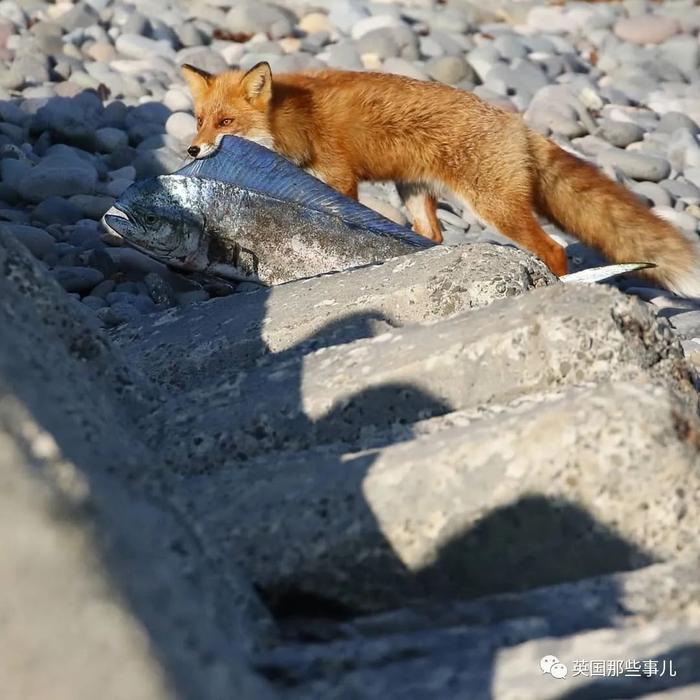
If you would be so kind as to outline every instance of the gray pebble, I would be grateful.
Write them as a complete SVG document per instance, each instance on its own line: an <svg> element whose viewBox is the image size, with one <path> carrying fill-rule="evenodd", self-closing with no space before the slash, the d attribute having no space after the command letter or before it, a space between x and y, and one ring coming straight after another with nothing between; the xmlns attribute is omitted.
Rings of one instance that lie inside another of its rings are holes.
<svg viewBox="0 0 700 700"><path fill-rule="evenodd" d="M328 47L327 56L325 59L326 64L330 67L346 70L362 70L364 67L360 58L360 54L353 42L342 42Z"/></svg>
<svg viewBox="0 0 700 700"><path fill-rule="evenodd" d="M659 184L675 198L695 198L700 199L700 187L697 186L683 179L678 179L676 180L662 180Z"/></svg>
<svg viewBox="0 0 700 700"><path fill-rule="evenodd" d="M700 132L700 127L695 121L685 114L672 111L662 115L657 126L658 131L666 133L672 133L681 127L687 129L693 134Z"/></svg>
<svg viewBox="0 0 700 700"><path fill-rule="evenodd" d="M105 300L97 296L89 295L82 298L82 303L83 303L90 308L96 311L97 310L105 307L106 305Z"/></svg>
<svg viewBox="0 0 700 700"><path fill-rule="evenodd" d="M670 207L672 203L671 197L667 190L658 184L653 182L647 182L643 181L631 183L631 188L636 194L640 195L653 206L659 206Z"/></svg>
<svg viewBox="0 0 700 700"><path fill-rule="evenodd" d="M125 303L119 303L112 306L101 309L97 311L98 317L108 326L117 326L138 319L141 315L138 309L131 304Z"/></svg>
<svg viewBox="0 0 700 700"><path fill-rule="evenodd" d="M19 185L22 180L30 174L32 170L32 166L29 161L7 158L0 160L0 177L4 185L12 191L19 194L20 190Z"/></svg>
<svg viewBox="0 0 700 700"><path fill-rule="evenodd" d="M56 243L53 237L44 230L36 227L18 224L2 223L0 228L10 233L30 251L34 255L39 258L44 259L54 252Z"/></svg>
<svg viewBox="0 0 700 700"><path fill-rule="evenodd" d="M172 89L167 91L163 99L164 105L172 112L184 111L186 112L191 110L192 106L192 101L189 95L180 90Z"/></svg>
<svg viewBox="0 0 700 700"><path fill-rule="evenodd" d="M33 210L33 217L38 220L49 224L53 223L64 224L73 224L81 218L82 214L79 208L62 197L55 196L51 196L39 203Z"/></svg>
<svg viewBox="0 0 700 700"><path fill-rule="evenodd" d="M159 132L145 138L137 145L137 151L154 150L164 148L166 148L177 153L184 152L184 142L166 133Z"/></svg>
<svg viewBox="0 0 700 700"><path fill-rule="evenodd" d="M494 48L498 51L501 57L507 60L511 61L518 58L525 58L527 55L527 50L524 43L518 38L510 34L506 34L496 38L493 43Z"/></svg>
<svg viewBox="0 0 700 700"><path fill-rule="evenodd" d="M82 194L77 194L69 198L70 203L78 207L84 218L99 220L114 203L114 198L105 196Z"/></svg>
<svg viewBox="0 0 700 700"><path fill-rule="evenodd" d="M156 122L150 122L146 121L130 126L128 133L130 144L136 146L145 140L153 136L165 134L165 128L164 123Z"/></svg>
<svg viewBox="0 0 700 700"><path fill-rule="evenodd" d="M18 107L14 102L0 102L0 119L1 121L21 126L25 125L29 118L29 115Z"/></svg>
<svg viewBox="0 0 700 700"><path fill-rule="evenodd" d="M456 85L462 81L467 80L474 83L476 76L474 71L468 63L460 56L446 56L433 59L426 63L425 69L428 75L435 80L452 85Z"/></svg>
<svg viewBox="0 0 700 700"><path fill-rule="evenodd" d="M175 153L167 148L162 148L155 150L150 150L139 154L134 160L132 164L136 170L137 178L143 178L156 176L173 172L184 164L184 157Z"/></svg>
<svg viewBox="0 0 700 700"><path fill-rule="evenodd" d="M626 176L636 180L648 180L655 182L667 178L670 173L671 167L667 160L660 157L615 148L611 148L601 152L598 156L598 160L601 165L617 168Z"/></svg>
<svg viewBox="0 0 700 700"><path fill-rule="evenodd" d="M165 41L159 41L143 36L136 34L121 34L114 44L119 53L130 58L139 59L146 59L158 56L173 59L175 58L175 53L171 45Z"/></svg>
<svg viewBox="0 0 700 700"><path fill-rule="evenodd" d="M588 130L579 122L573 119L569 119L553 112L547 122L547 125L553 133L558 134L570 139L584 136Z"/></svg>
<svg viewBox="0 0 700 700"><path fill-rule="evenodd" d="M113 305L121 303L133 304L137 296L138 295L128 291L114 291L106 295L105 300L109 305ZM120 285L116 285L118 290Z"/></svg>
<svg viewBox="0 0 700 700"><path fill-rule="evenodd" d="M30 202L39 202L53 196L68 196L88 192L93 192L97 179L97 173L95 168L80 166L75 162L67 162L63 166L54 159L50 164L40 163L19 180L18 193L26 200Z"/></svg>
<svg viewBox="0 0 700 700"><path fill-rule="evenodd" d="M4 221L14 223L27 224L30 222L30 218L26 211L8 208L0 208L0 221Z"/></svg>
<svg viewBox="0 0 700 700"><path fill-rule="evenodd" d="M183 46L188 47L200 46L206 42L206 35L192 23L184 23L172 28L178 40Z"/></svg>
<svg viewBox="0 0 700 700"><path fill-rule="evenodd" d="M428 78L427 74L414 63L401 58L390 57L384 61L383 68L384 72L392 73L420 80L427 80Z"/></svg>
<svg viewBox="0 0 700 700"><path fill-rule="evenodd" d="M498 50L493 45L482 45L472 50L467 54L466 59L481 80L484 81L487 75L497 66L504 65L507 69L508 65L502 63Z"/></svg>
<svg viewBox="0 0 700 700"><path fill-rule="evenodd" d="M369 31L356 41L356 46L359 54L370 53L376 54L382 59L393 57L399 57L414 60L418 57L418 40L408 27L402 26L400 27L383 27Z"/></svg>
<svg viewBox="0 0 700 700"><path fill-rule="evenodd" d="M118 267L108 253L103 250L92 250L87 257L86 264L91 267L98 270L106 277L110 277L118 271Z"/></svg>
<svg viewBox="0 0 700 700"><path fill-rule="evenodd" d="M669 63L678 68L686 78L692 78L696 73L697 68L700 64L700 43L696 37L691 35L678 35L670 38L660 45L659 50L660 55Z"/></svg>
<svg viewBox="0 0 700 700"><path fill-rule="evenodd" d="M144 279L150 298L157 304L173 305L176 301L175 294L169 283L156 273L148 273Z"/></svg>
<svg viewBox="0 0 700 700"><path fill-rule="evenodd" d="M441 207L437 209L437 215L440 221L445 224L450 226L455 229L460 229L464 231L465 229L469 228L469 223L456 214Z"/></svg>
<svg viewBox="0 0 700 700"><path fill-rule="evenodd" d="M130 12L121 27L121 32L127 34L135 34L150 37L152 36L152 28L149 19L140 12Z"/></svg>
<svg viewBox="0 0 700 700"><path fill-rule="evenodd" d="M369 15L369 12L365 5L359 0L335 0L330 4L330 11L328 17L330 23L344 33L349 34L353 26L359 21Z"/></svg>
<svg viewBox="0 0 700 700"><path fill-rule="evenodd" d="M43 84L49 80L48 63L45 56L27 54L16 57L9 69L0 71L0 87L6 88L12 90L16 90L27 86Z"/></svg>
<svg viewBox="0 0 700 700"><path fill-rule="evenodd" d="M95 147L98 152L103 153L110 153L121 147L128 146L128 137L126 133L120 129L112 127L104 127L96 130L95 135Z"/></svg>
<svg viewBox="0 0 700 700"><path fill-rule="evenodd" d="M695 135L690 130L682 127L673 132L668 140L667 151L669 160L673 168L681 172L688 168L696 167L700 167L700 146Z"/></svg>
<svg viewBox="0 0 700 700"><path fill-rule="evenodd" d="M663 219L671 223L675 226L691 233L696 231L698 222L692 215L679 211L667 206L654 207L654 212Z"/></svg>
<svg viewBox="0 0 700 700"><path fill-rule="evenodd" d="M115 281L110 279L106 279L95 286L91 292L91 296L99 297L103 299L111 292L115 289L116 285Z"/></svg>
<svg viewBox="0 0 700 700"><path fill-rule="evenodd" d="M112 258L122 269L145 273L152 272L161 272L164 268L163 264L146 255L135 249L127 247L111 248L108 253Z"/></svg>
<svg viewBox="0 0 700 700"><path fill-rule="evenodd" d="M696 337L700 335L700 310L693 310L680 313L674 313L669 319L673 327L686 337Z"/></svg>
<svg viewBox="0 0 700 700"><path fill-rule="evenodd" d="M450 6L432 13L426 18L430 27L433 31L438 30L453 32L457 34L466 34L471 27L472 23L472 17L471 8L453 4Z"/></svg>
<svg viewBox="0 0 700 700"><path fill-rule="evenodd" d="M684 172L684 177L693 185L697 188L700 188L700 167L695 168L687 168Z"/></svg>
<svg viewBox="0 0 700 700"><path fill-rule="evenodd" d="M288 9L251 0L241 0L234 4L226 17L226 27L233 32L255 34L262 31L275 39L291 35L296 21L294 16Z"/></svg>
<svg viewBox="0 0 700 700"><path fill-rule="evenodd" d="M119 178L114 178L109 181L100 192L100 193L113 198L119 197L133 183L133 179Z"/></svg>
<svg viewBox="0 0 700 700"><path fill-rule="evenodd" d="M644 135L644 129L636 123L615 121L611 119L603 119L600 123L600 130L599 134L607 141L614 146L624 148L633 142L640 141Z"/></svg>
<svg viewBox="0 0 700 700"><path fill-rule="evenodd" d="M319 31L307 35L301 39L301 49L310 53L316 54L322 50L330 41L330 34L326 31Z"/></svg>
<svg viewBox="0 0 700 700"><path fill-rule="evenodd" d="M133 167L133 161L136 155L136 150L129 146L121 148L118 148L113 151L106 160L108 166L112 169L119 169L123 167Z"/></svg>
<svg viewBox="0 0 700 700"><path fill-rule="evenodd" d="M132 281L118 282L115 288L115 292L124 294L137 295L139 291L138 285Z"/></svg>
<svg viewBox="0 0 700 700"><path fill-rule="evenodd" d="M97 11L87 3L76 3L69 11L62 14L54 21L64 29L69 32L76 29L89 27L99 23L99 15Z"/></svg>
<svg viewBox="0 0 700 700"><path fill-rule="evenodd" d="M198 46L186 49L179 52L176 59L178 64L188 63L208 72L216 74L227 70L228 66L221 54L205 47Z"/></svg>
<svg viewBox="0 0 700 700"><path fill-rule="evenodd" d="M92 289L104 279L104 275L99 271L89 267L73 266L54 269L53 274L58 283L68 292L85 293Z"/></svg>

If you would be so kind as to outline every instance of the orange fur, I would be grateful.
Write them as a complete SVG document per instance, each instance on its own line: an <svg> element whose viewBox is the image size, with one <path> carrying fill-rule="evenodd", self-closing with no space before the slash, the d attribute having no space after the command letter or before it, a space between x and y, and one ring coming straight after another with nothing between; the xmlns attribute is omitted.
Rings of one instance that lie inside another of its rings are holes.
<svg viewBox="0 0 700 700"><path fill-rule="evenodd" d="M571 155L527 127L519 116L485 103L471 93L437 83L424 82L389 74L327 71L272 76L269 66L262 62L246 73L233 71L214 76L185 65L183 72L192 92L199 127L192 146L212 151L222 133L236 134L266 144L348 196L356 198L359 181L395 180L413 217L415 230L438 241L442 239L435 211L435 194L447 188L461 198L480 218L542 259L556 275L567 272L566 252L543 231L535 215L539 213L603 253L614 262L650 261L658 265L645 274L676 292L690 296L700 296L700 258L694 243L649 211L636 197L587 163Z"/></svg>

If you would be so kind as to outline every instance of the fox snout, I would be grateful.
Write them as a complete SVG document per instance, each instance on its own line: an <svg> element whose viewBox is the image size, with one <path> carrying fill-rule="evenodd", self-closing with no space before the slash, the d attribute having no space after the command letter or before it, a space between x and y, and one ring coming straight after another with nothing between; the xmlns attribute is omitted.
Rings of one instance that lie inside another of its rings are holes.
<svg viewBox="0 0 700 700"><path fill-rule="evenodd" d="M213 153L218 147L223 136L222 134L216 136L212 141L203 141L200 139L195 139L187 149L187 153L194 158L203 158Z"/></svg>

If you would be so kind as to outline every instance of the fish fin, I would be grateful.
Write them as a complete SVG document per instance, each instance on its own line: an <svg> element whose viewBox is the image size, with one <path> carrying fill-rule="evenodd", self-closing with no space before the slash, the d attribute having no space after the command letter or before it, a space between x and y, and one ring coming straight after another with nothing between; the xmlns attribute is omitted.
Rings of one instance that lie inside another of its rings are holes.
<svg viewBox="0 0 700 700"><path fill-rule="evenodd" d="M291 201L308 208L341 218L347 224L401 239L418 248L429 248L435 243L405 227L395 223L356 201L346 197L275 152L249 140L229 135L223 137L217 151L208 157L192 161L173 174L184 176L217 180L285 200Z"/></svg>
<svg viewBox="0 0 700 700"><path fill-rule="evenodd" d="M647 262L615 264L591 268L565 275L559 278L562 282L570 284L588 284L602 282L627 273L649 268L655 267L655 264Z"/></svg>

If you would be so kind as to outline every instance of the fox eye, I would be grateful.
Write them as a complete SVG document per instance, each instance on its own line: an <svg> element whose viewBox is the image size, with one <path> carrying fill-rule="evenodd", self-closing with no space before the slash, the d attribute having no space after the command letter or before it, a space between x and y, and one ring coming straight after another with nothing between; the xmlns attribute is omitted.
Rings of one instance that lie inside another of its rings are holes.
<svg viewBox="0 0 700 700"><path fill-rule="evenodd" d="M197 127L200 129L203 123L203 118L201 117L197 117Z"/></svg>
<svg viewBox="0 0 700 700"><path fill-rule="evenodd" d="M222 120L221 120L219 124L220 127L225 127L231 125L233 121L234 120L230 118L226 118Z"/></svg>

